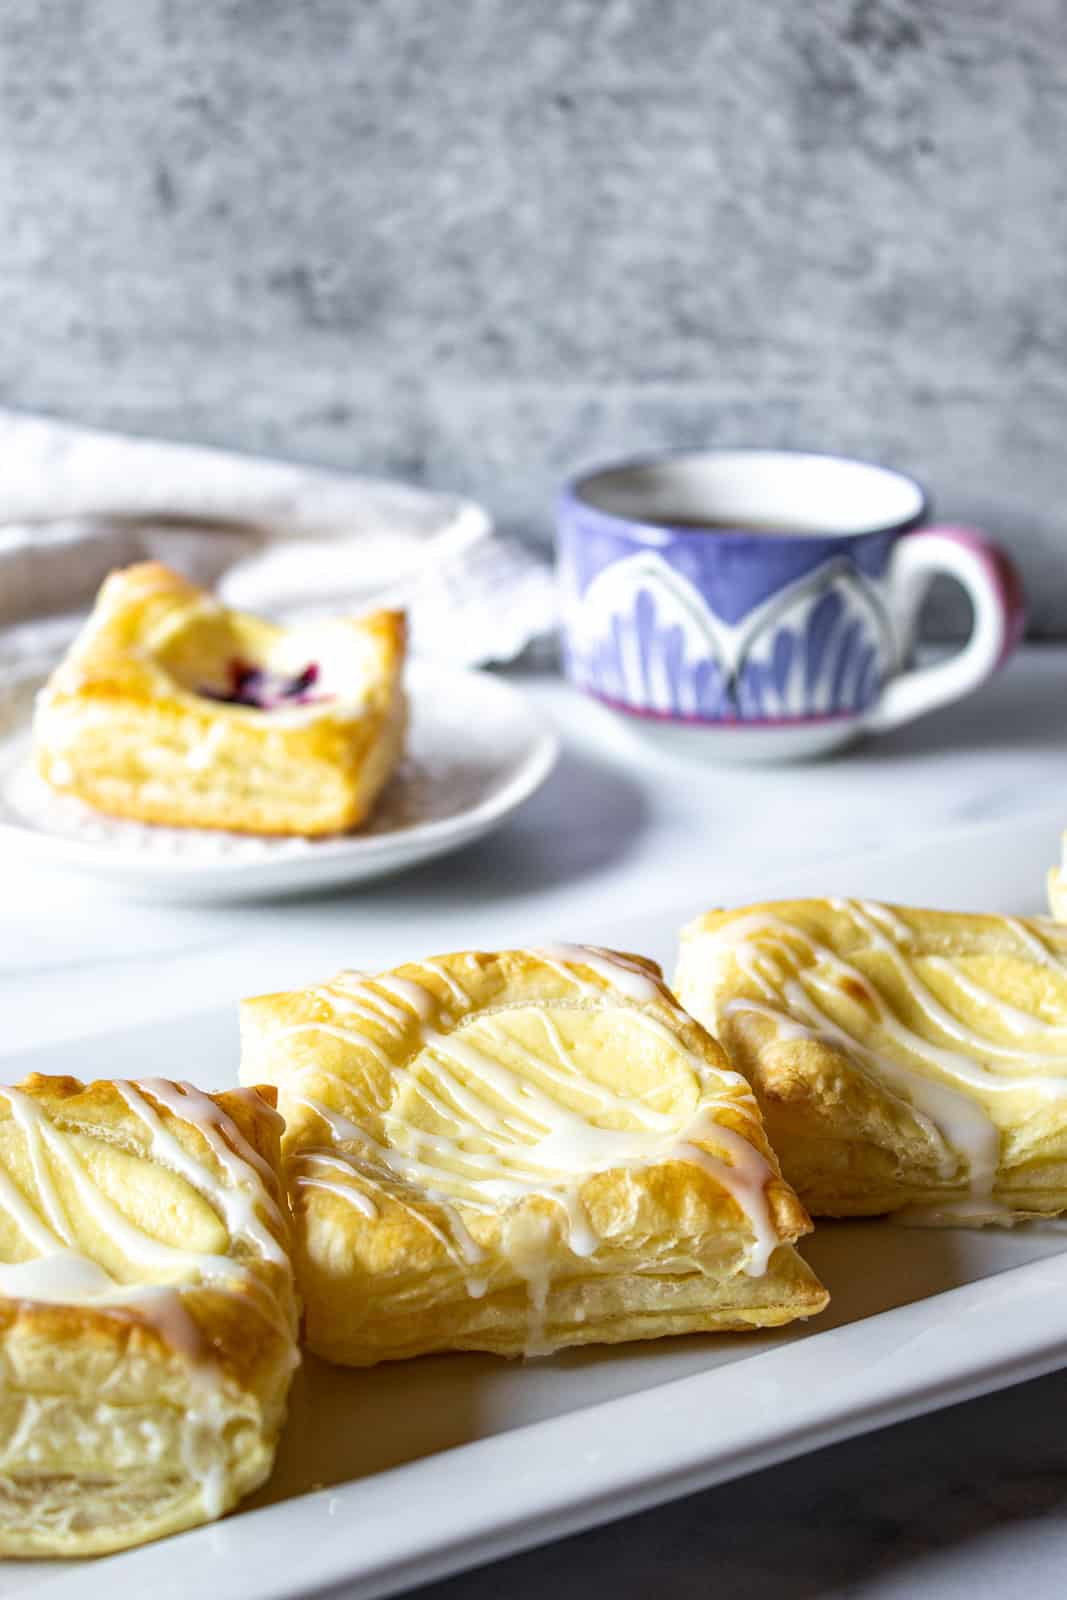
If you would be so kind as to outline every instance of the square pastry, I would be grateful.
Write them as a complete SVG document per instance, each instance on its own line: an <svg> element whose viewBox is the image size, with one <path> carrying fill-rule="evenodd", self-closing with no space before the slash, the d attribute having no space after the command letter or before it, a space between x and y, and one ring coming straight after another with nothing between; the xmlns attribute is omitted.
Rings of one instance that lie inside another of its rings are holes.
<svg viewBox="0 0 1067 1600"><path fill-rule="evenodd" d="M407 714L402 679L406 632L402 614L391 611L288 628L226 609L212 597L157 562L114 572L103 585L89 620L39 697L34 726L38 770L49 785L107 813L151 823L269 834L321 835L352 829L365 819L401 755Z"/></svg>
<svg viewBox="0 0 1067 1600"><path fill-rule="evenodd" d="M909 909L855 901L808 899L709 913L684 930L676 987L682 1002L712 1030L753 1085L785 1174L814 1215L851 1216L902 1212L925 1223L1004 1223L1067 1210L1067 929L1049 921Z"/></svg>
<svg viewBox="0 0 1067 1600"><path fill-rule="evenodd" d="M327 1359L356 1366L456 1348L512 1355L670 1334L779 1325L823 1309L827 1293L792 1246L811 1223L780 1174L751 1091L706 1032L680 1010L651 963L597 949L563 946L497 953L460 952L372 976L345 972L319 987L246 1001L242 1009L242 1079L276 1084L286 1127L282 1153L294 1211L294 1246L309 1347Z"/></svg>
<svg viewBox="0 0 1067 1600"><path fill-rule="evenodd" d="M213 1096L166 1081L80 1083L70 1078L33 1075L17 1087L0 1089L0 1555L88 1555L124 1548L216 1518L270 1474L296 1353L288 1216L278 1176L280 1120L270 1091L240 1090Z"/></svg>

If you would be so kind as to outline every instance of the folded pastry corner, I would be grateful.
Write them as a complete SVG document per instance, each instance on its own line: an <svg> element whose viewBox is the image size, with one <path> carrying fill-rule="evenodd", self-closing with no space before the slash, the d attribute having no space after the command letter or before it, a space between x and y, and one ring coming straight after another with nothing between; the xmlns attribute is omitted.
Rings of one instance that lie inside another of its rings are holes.
<svg viewBox="0 0 1067 1600"><path fill-rule="evenodd" d="M683 1004L713 1032L754 1087L783 1170L813 1215L844 1216L902 1213L918 1223L1005 1223L1067 1210L1067 930L1052 921L924 910L845 900L800 900L710 912L684 930L675 988Z"/></svg>
<svg viewBox="0 0 1067 1600"><path fill-rule="evenodd" d="M217 1518L269 1475L296 1356L296 1305L289 1252L289 1219L279 1176L280 1120L270 1090L240 1090L208 1096L187 1085L158 1080L83 1084L71 1078L34 1075L0 1093L0 1556L81 1556L118 1550Z"/></svg>
<svg viewBox="0 0 1067 1600"><path fill-rule="evenodd" d="M49 785L104 812L149 823L270 834L318 835L349 830L365 819L401 755L407 718L402 676L405 648L405 617L395 610L287 628L227 609L205 592L159 563L149 562L112 573L100 591L93 613L39 697L33 726L38 770Z"/></svg>
<svg viewBox="0 0 1067 1600"><path fill-rule="evenodd" d="M459 1348L514 1355L695 1331L773 1326L820 1311L829 1297L793 1246L811 1222L779 1172L750 1089L704 1029L683 1013L651 963L596 948L555 946L493 953L460 952L374 975L345 972L319 987L246 1001L242 1009L242 1079L275 1083L286 1125L282 1154L294 1211L295 1255L310 1348L327 1359L353 1366Z"/></svg>

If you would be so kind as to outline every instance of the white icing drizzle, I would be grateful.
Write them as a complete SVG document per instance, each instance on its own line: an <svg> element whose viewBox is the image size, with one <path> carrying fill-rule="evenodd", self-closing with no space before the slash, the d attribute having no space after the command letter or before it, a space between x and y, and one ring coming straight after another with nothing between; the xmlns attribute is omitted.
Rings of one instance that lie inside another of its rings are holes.
<svg viewBox="0 0 1067 1600"><path fill-rule="evenodd" d="M911 932L906 924L890 906L866 900L856 902L868 919L882 925L896 941L906 943L911 939ZM835 897L830 902L835 909L848 911L851 907L848 901Z"/></svg>
<svg viewBox="0 0 1067 1600"><path fill-rule="evenodd" d="M699 982L707 948L728 949L762 998L735 997L722 1007L723 1016L747 1011L773 1021L781 1039L820 1038L838 1046L861 1068L905 1101L939 1153L939 1174L946 1182L958 1177L961 1161L967 1190L959 1202L948 1201L916 1221L1007 1220L1009 1215L992 1196L1001 1149L999 1127L980 1097L1026 1092L1046 1100L1067 1098L1067 1025L1049 1022L1001 999L945 955L922 955L925 968L944 977L964 997L990 1013L1015 1039L1048 1045L1064 1040L1061 1050L1001 1041L956 1015L925 983L909 951L916 937L903 919L887 907L866 902L832 901L834 909L848 916L869 946L887 960L924 1025L921 1033L904 1021L872 980L802 926L775 912L752 912L697 935L687 956ZM895 1054L865 1042L817 1003L818 997L867 1006L879 1033ZM1034 923L1005 918L1002 923L1017 937L1022 955L1064 975L1067 969L1040 937ZM859 986L860 1001L843 980Z"/></svg>
<svg viewBox="0 0 1067 1600"><path fill-rule="evenodd" d="M684 1018L663 986L626 959L580 946L552 945L530 953L565 976L582 999L627 1007L634 1025L652 1032L693 1068L702 1101L686 1123L650 1105L648 1096L628 1095L588 1078L571 1058L557 1024L547 1010L539 1013L546 1048L534 1049L511 1034L506 1023L513 1005L479 1016L480 1031L520 1064L517 1069L454 1029L444 1032L442 1002L429 987L409 977L377 976L346 984L336 1009L347 1019L286 1025L272 1037L319 1031L385 1058L361 1028L360 1021L381 1025L382 991L398 1003L415 1048L405 1064L385 1059L395 1092L392 1104L381 1112L381 1138L309 1093L296 1098L325 1125L331 1143L298 1152L296 1185L335 1193L367 1215L364 1185L401 1205L432 1231L464 1273L472 1296L486 1292L485 1275L470 1272L486 1258L462 1217L504 1215L503 1249L514 1232L512 1206L534 1196L552 1201L562 1214L567 1242L576 1257L594 1256L600 1244L582 1203L581 1188L596 1173L642 1171L655 1164L679 1160L698 1167L735 1200L753 1235L743 1270L762 1275L779 1238L765 1194L771 1170L759 1150L719 1119L724 1107L758 1125L756 1102L743 1078L695 1056L661 1019L639 1008L654 1004ZM526 1243L513 1265L529 1283L533 1323L543 1319L547 1292ZM410 1096L421 1100L440 1125L431 1132L392 1108ZM341 1153L359 1189L321 1174L323 1158ZM470 998L437 963L425 964L459 1006L470 1008ZM551 1092L554 1085L584 1104L576 1111ZM299 1069L304 1076L335 1077L309 1063ZM543 1237L538 1260L550 1260ZM583 978L582 967L602 982ZM333 998L332 987L317 996Z"/></svg>
<svg viewBox="0 0 1067 1600"><path fill-rule="evenodd" d="M349 1003L354 1009L364 1011L371 1020L378 1021L380 1025L388 1027L392 1024L394 1031L403 1029L410 1020L408 1013L402 1006L392 1003L378 992L378 988L371 990L364 981L353 989L349 984L344 991ZM353 995L359 995L362 999L356 999Z"/></svg>
<svg viewBox="0 0 1067 1600"><path fill-rule="evenodd" d="M0 1207L16 1221L20 1231L32 1247L42 1256L58 1255L64 1248L64 1244L69 1238L65 1225L61 1235L54 1234L26 1199L22 1192L1 1169L0 1171Z"/></svg>
<svg viewBox="0 0 1067 1600"><path fill-rule="evenodd" d="M1023 1067L1050 1066L1064 1069L1063 1092L1067 1092L1067 1056L1057 1053L1022 1052L1017 1046L1000 1044L969 1026L945 1007L922 980L892 937L882 933L868 913L869 907L835 901L836 908L850 913L873 947L887 956L912 997L937 1028L967 1046L978 1059L998 1057L1014 1065L1022 1057ZM946 1052L935 1046L947 1071L967 1075L963 1062L973 1065L969 1059L954 1051ZM992 1070L982 1071L981 1078L968 1078L974 1085L1000 1088L1019 1087L1019 1079L1005 1082ZM942 962L941 969L956 977L959 968L945 958L933 958ZM1004 1011L1003 1003L991 994L990 1001L998 1013ZM928 1042L922 1048L928 1055L931 1048ZM912 1039L919 1037L906 1029Z"/></svg>
<svg viewBox="0 0 1067 1600"><path fill-rule="evenodd" d="M957 988L976 1003L996 1011L1002 1024L1011 1032L1019 1036L1046 1034L1067 1036L1067 1024L1049 1023L1002 1000L987 988L974 981L945 957L929 956L925 958L927 967L950 978Z"/></svg>
<svg viewBox="0 0 1067 1600"><path fill-rule="evenodd" d="M87 1307L114 1319L150 1325L188 1363L191 1399L183 1424L182 1459L198 1486L206 1516L221 1514L226 1478L226 1404L219 1370L199 1328L184 1305L181 1290L202 1281L238 1291L274 1326L281 1326L279 1308L266 1287L253 1278L239 1256L190 1251L163 1243L129 1221L92 1180L68 1133L94 1134L91 1126L71 1122L69 1132L53 1122L36 1099L15 1087L0 1087L23 1139L35 1185L36 1205L0 1170L0 1209L15 1223L31 1257L0 1265L0 1294L12 1300ZM191 1086L150 1080L139 1083L115 1083L113 1087L149 1134L149 1160L180 1177L209 1204L226 1226L229 1239L289 1272L286 1253L262 1218L267 1217L283 1227L269 1168L217 1104ZM70 1185L79 1207L133 1267L157 1274L161 1282L123 1282L77 1248L77 1228L54 1179L60 1172ZM223 1174L188 1150L159 1114L158 1106L200 1131Z"/></svg>
<svg viewBox="0 0 1067 1600"><path fill-rule="evenodd" d="M956 1174L960 1154L965 1158L973 1196L989 1194L999 1158L999 1131L982 1108L953 1090L864 1045L815 1005L799 982L788 981L782 991L793 1018L806 1018L805 1034L836 1044L853 1060L888 1085L909 1105L915 1118L937 1150L939 1177L949 1182ZM752 1003L738 998L727 1010L755 1009Z"/></svg>
<svg viewBox="0 0 1067 1600"><path fill-rule="evenodd" d="M318 1176L313 1173L298 1173L293 1182L300 1188L314 1188L337 1195L353 1206L370 1220L375 1220L379 1214L378 1208L370 1196L352 1182L342 1183ZM323 1151L310 1151L303 1154L302 1161L314 1168L333 1169L351 1178L352 1170L350 1163Z"/></svg>
<svg viewBox="0 0 1067 1600"><path fill-rule="evenodd" d="M294 1181L300 1188L313 1188L336 1195L350 1204L364 1216L370 1220L376 1220L379 1214L378 1209L370 1197L354 1186L306 1175L296 1177Z"/></svg>
<svg viewBox="0 0 1067 1600"><path fill-rule="evenodd" d="M273 1232L265 1225L259 1213L265 1210L281 1230L284 1226L280 1211L269 1190L269 1170L214 1101L188 1084L176 1085L155 1078L137 1085L119 1082L114 1086L150 1132L152 1159L180 1174L223 1217L231 1240L243 1240L262 1257L287 1270L289 1258ZM195 1126L208 1144L229 1182L220 1183L213 1172L187 1150L165 1125L144 1095L145 1090L175 1117ZM214 1259L205 1276L219 1273ZM241 1153L232 1148L223 1135L223 1128ZM223 1276L233 1270L227 1256L228 1266Z"/></svg>
<svg viewBox="0 0 1067 1600"><path fill-rule="evenodd" d="M318 1021L307 1022L287 1025L277 1030L273 1036L277 1039L315 1033L336 1038L346 1043L351 1043L354 1037L358 1037L359 1044L385 1068L390 1067L390 1058L386 1052L362 1032L355 1036L350 1029L334 1024Z"/></svg>
<svg viewBox="0 0 1067 1600"><path fill-rule="evenodd" d="M435 996L428 990L416 982L397 976L379 976L374 980L377 988L394 996L410 1009L420 1021L426 1021L434 1014L437 1004Z"/></svg>
<svg viewBox="0 0 1067 1600"><path fill-rule="evenodd" d="M577 966L583 966L594 972L609 986L618 990L639 1004L654 1004L665 999L665 987L648 975L645 970L621 954L594 947L555 942L534 949L531 953L553 966L581 989L592 994L601 993L596 987L582 983L573 969Z"/></svg>
<svg viewBox="0 0 1067 1600"><path fill-rule="evenodd" d="M51 1303L75 1304L98 1298L106 1298L115 1290L115 1281L94 1261L74 1251L60 1249L16 1263L0 1265L0 1291L6 1298Z"/></svg>
<svg viewBox="0 0 1067 1600"><path fill-rule="evenodd" d="M1041 926L1046 925L1062 933L1062 926L1048 919L1042 918L1032 918L1025 922L1017 918L1008 917L1003 920L1025 946L1033 958L1041 964L1061 974L1067 969L1062 959L1045 944L1038 931Z"/></svg>
<svg viewBox="0 0 1067 1600"><path fill-rule="evenodd" d="M462 1009L468 1009L471 1003L469 995L444 967L441 963L429 958L421 963L423 969L432 974L446 987L455 1003Z"/></svg>
<svg viewBox="0 0 1067 1600"><path fill-rule="evenodd" d="M16 1093L8 1096L12 1117L22 1132L30 1158L37 1191L52 1230L64 1244L73 1245L73 1235L55 1187L43 1148L41 1121L34 1102L21 1094Z"/></svg>
<svg viewBox="0 0 1067 1600"><path fill-rule="evenodd" d="M442 1245L457 1267L466 1274L470 1266L484 1261L484 1253L470 1234L460 1216L444 1197L414 1184L398 1162L394 1166L387 1162L385 1147L372 1139L358 1124L312 1097L296 1096L296 1100L325 1124L332 1142L328 1155L339 1152L354 1175L381 1195L398 1203L412 1219L427 1229ZM447 1228L440 1227L417 1202L424 1198L437 1204L445 1216ZM300 1151L299 1161L318 1160L324 1152L314 1149ZM345 1146L355 1147L350 1155ZM473 1293L468 1276L468 1293ZM351 1199L347 1191L342 1198Z"/></svg>
<svg viewBox="0 0 1067 1600"><path fill-rule="evenodd" d="M363 1020L374 1024L391 1036L400 1037L403 1029L396 1017L387 1015L384 1005L375 1005L369 1001L363 1002L354 999L347 993L339 988L332 989L328 986L311 991L318 998L334 1008L342 1010L346 1014L358 1016ZM389 1010L396 1010L390 1006Z"/></svg>

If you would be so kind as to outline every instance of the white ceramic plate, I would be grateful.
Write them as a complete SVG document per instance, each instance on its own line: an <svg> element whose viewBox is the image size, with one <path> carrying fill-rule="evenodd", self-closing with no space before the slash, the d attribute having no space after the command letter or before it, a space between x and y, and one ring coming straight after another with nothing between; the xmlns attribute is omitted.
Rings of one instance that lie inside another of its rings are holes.
<svg viewBox="0 0 1067 1600"><path fill-rule="evenodd" d="M90 874L141 898L215 900L282 894L379 877L462 847L496 826L543 782L555 763L559 742L524 696L509 684L490 674L416 662L407 671L412 713L407 755L366 826L354 834L317 840L285 839L149 826L99 815L75 800L52 793L36 775L29 760L29 727L35 684L21 684L0 707L0 849Z"/></svg>
<svg viewBox="0 0 1067 1600"><path fill-rule="evenodd" d="M914 1230L873 1222L821 1225L805 1250L832 1291L831 1310L807 1326L757 1335L695 1337L607 1349L588 1348L537 1362L511 1364L476 1355L429 1358L363 1372L344 1372L308 1358L297 1380L274 1478L246 1509L213 1526L93 1564L8 1563L0 1571L0 1595L109 1600L117 1593L151 1594L154 1599L289 1600L343 1583L346 1600L368 1600L633 1511L901 1419L1067 1365L1067 1233L1052 1224L1014 1231ZM805 869L752 886L759 895L829 893L1018 912L1040 909L1042 873L1054 852L1060 819L980 828L883 856ZM76 1058L81 1075L141 1073L149 1057L156 1072L189 1075L194 1061L207 1088L233 1081L235 1016L227 1009L78 1043ZM700 907L690 904L672 913L568 933L649 952L670 965L679 923ZM5 1073L70 1070L71 1046L56 1045L7 1061Z"/></svg>

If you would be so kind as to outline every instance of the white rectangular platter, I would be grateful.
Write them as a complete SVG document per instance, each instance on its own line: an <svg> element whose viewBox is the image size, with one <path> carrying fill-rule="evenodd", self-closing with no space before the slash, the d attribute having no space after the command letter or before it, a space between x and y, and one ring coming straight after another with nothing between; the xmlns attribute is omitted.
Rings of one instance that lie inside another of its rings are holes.
<svg viewBox="0 0 1067 1600"><path fill-rule="evenodd" d="M756 1336L698 1337L603 1350L591 1348L525 1364L459 1354L350 1373L307 1359L297 1379L277 1468L268 1487L224 1523L91 1564L9 1563L0 1568L0 1596L43 1594L50 1600L109 1600L119 1592L172 1600L198 1593L216 1600L287 1600L344 1583L346 1600L384 1595L678 1496L844 1438L1067 1365L1067 1233L1054 1224L1007 1233L911 1230L875 1223L821 1225L805 1251L832 1292L831 1310L808 1326ZM810 868L752 884L751 895L834 894L1014 913L1041 911L1045 870L1057 853L1059 820L1045 816L967 830L908 850ZM173 1074L215 1089L235 1079L237 1019L230 1009L11 1057L4 1066L9 1082L31 1069L95 1076ZM561 935L645 952L672 968L680 923L715 899L694 861L694 904L593 929L530 929L531 940Z"/></svg>

